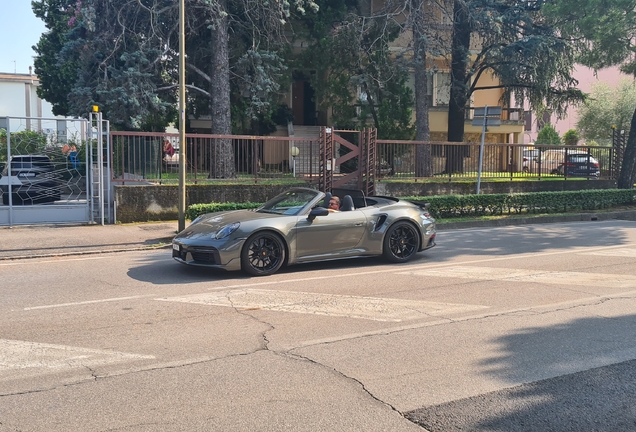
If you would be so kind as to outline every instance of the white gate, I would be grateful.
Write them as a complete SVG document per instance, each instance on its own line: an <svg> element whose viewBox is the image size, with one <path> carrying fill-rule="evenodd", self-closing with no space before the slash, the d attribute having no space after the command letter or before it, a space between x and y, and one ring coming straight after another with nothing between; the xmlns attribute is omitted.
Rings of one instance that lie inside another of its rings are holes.
<svg viewBox="0 0 636 432"><path fill-rule="evenodd" d="M96 223L111 223L112 219L111 191L110 193L108 122L102 120L101 113L92 113L89 119L15 117L0 117L0 225Z"/></svg>

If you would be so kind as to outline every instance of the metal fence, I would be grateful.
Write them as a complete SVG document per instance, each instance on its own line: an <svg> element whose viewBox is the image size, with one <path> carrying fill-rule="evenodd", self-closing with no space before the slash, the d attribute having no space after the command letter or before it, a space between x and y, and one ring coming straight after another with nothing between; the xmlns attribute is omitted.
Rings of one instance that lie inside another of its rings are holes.
<svg viewBox="0 0 636 432"><path fill-rule="evenodd" d="M236 175L235 181L257 182L272 179L284 180L305 179L317 179L319 175L319 139L269 136L249 136L189 134L186 136L187 182L193 184L217 181L213 172L214 167L221 157L220 146L231 139L234 161L221 159L220 163L234 163ZM181 145L178 134L152 133L111 132L111 136L113 152L112 159L113 180L121 183L142 182L152 182L162 184L178 183L179 174L179 151Z"/></svg>
<svg viewBox="0 0 636 432"><path fill-rule="evenodd" d="M320 179L321 147L320 139L280 136L248 136L187 134L186 139L187 174L186 181L190 184L216 182L212 168L218 160L222 143L231 140L234 161L228 160L221 163L234 163L236 178L232 181L260 182L271 180L304 180L317 183ZM567 179L571 178L614 179L617 173L613 147L557 146L530 146L522 144L498 144L486 143L484 149L481 171L481 179ZM431 178L447 181L476 180L478 176L480 144L475 143L426 142L377 140L376 157L376 179L382 181L420 179L416 174L416 148L424 145L430 157ZM112 179L119 183L148 182L162 184L179 183L179 138L177 134L151 133L111 132L112 148ZM329 163L325 165L337 176L347 171ZM334 158L341 154L340 145L334 145Z"/></svg>
<svg viewBox="0 0 636 432"><path fill-rule="evenodd" d="M92 120L63 118L0 117L0 225L10 225L45 223L86 223L100 220L103 224L108 217L104 212L106 195L109 186L106 178L99 176L101 161L97 156L108 154L101 135L97 133L101 128Z"/></svg>
<svg viewBox="0 0 636 432"><path fill-rule="evenodd" d="M540 179L544 178L565 179L571 178L614 179L618 173L614 160L612 147L582 146L530 146L522 144L501 144L485 143L481 167L481 176L485 179ZM460 180L475 180L478 176L480 165L480 144L474 143L424 142L378 140L378 179L416 179L416 146L425 146L430 157L432 177L449 181Z"/></svg>

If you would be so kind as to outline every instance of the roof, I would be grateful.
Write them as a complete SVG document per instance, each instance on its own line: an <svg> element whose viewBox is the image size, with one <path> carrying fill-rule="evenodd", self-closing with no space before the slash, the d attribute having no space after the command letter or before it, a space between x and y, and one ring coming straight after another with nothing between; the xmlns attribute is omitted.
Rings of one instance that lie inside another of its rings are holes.
<svg viewBox="0 0 636 432"><path fill-rule="evenodd" d="M39 84L39 80L37 76L32 74L7 73L0 72L0 82L13 82L26 83Z"/></svg>

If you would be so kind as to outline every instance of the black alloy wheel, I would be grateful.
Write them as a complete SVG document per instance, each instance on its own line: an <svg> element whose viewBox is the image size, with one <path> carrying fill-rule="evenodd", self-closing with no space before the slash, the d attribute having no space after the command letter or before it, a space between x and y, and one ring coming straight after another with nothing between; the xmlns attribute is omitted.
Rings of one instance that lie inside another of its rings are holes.
<svg viewBox="0 0 636 432"><path fill-rule="evenodd" d="M248 238L243 248L241 255L241 266L243 270L252 275L259 276L271 275L280 269L285 260L285 246L281 238L276 234L268 232L257 233Z"/></svg>
<svg viewBox="0 0 636 432"><path fill-rule="evenodd" d="M419 249L419 236L415 228L411 223L405 222L397 222L389 228L385 236L383 248L383 254L386 259L392 262L405 262L412 258Z"/></svg>

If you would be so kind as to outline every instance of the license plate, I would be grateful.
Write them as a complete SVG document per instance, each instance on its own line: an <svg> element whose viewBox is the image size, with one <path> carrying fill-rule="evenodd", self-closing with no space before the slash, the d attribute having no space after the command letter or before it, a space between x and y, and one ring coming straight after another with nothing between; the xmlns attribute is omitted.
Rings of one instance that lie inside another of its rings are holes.
<svg viewBox="0 0 636 432"><path fill-rule="evenodd" d="M173 243L173 250L177 251L178 253L180 250L180 245L175 243Z"/></svg>
<svg viewBox="0 0 636 432"><path fill-rule="evenodd" d="M37 175L34 173L19 173L18 176L20 178L30 177L34 177Z"/></svg>

